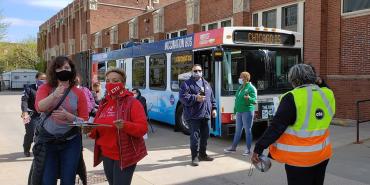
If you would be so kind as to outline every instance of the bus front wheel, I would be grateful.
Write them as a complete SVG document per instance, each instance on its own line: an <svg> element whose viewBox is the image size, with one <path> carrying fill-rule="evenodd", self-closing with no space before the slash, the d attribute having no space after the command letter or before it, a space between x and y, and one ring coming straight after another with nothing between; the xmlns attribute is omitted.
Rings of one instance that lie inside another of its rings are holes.
<svg viewBox="0 0 370 185"><path fill-rule="evenodd" d="M183 110L183 105L180 105L177 110L176 113L176 120L175 131L176 129L176 128L182 131L184 134L189 135L190 133L190 126L188 122L184 119Z"/></svg>

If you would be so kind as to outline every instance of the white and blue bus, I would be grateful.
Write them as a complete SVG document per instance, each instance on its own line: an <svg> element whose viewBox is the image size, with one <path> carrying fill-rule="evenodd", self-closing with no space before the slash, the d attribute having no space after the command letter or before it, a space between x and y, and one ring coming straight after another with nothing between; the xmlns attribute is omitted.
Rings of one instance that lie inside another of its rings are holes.
<svg viewBox="0 0 370 185"><path fill-rule="evenodd" d="M106 53L92 54L92 82L100 81L104 88L104 74L110 67L118 67L124 69L127 75L126 89L138 88L147 100L148 112L150 119L169 124L174 125L176 130L181 130L185 133L189 133L189 127L182 115L183 106L179 100L179 88L181 83L190 77L193 64L200 64L203 68L203 76L212 86L217 103L218 117L211 122L211 134L218 136L228 136L233 134L235 130L234 103L236 90L239 86L238 79L241 72L248 71L251 75L251 81L256 87L258 91L258 103L256 107L256 113L254 127L261 125L265 126L272 117L278 102L278 96L292 88L288 82L288 71L291 66L302 62L303 37L300 33L275 29L252 27L226 27L224 28L201 32L177 38L150 43L135 45ZM221 60L215 61L215 51L221 50L223 54Z"/></svg>

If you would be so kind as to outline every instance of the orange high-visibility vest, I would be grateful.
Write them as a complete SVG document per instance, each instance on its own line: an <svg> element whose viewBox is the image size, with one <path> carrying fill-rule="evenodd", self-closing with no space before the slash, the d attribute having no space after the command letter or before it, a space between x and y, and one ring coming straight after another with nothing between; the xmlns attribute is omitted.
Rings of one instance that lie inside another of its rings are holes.
<svg viewBox="0 0 370 185"><path fill-rule="evenodd" d="M276 142L269 147L270 153L275 160L289 165L303 167L309 167L318 164L332 156L332 147L329 136L329 126L335 113L335 100L333 92L327 88L320 88L315 85L307 85L296 88L289 92L293 95L296 108L296 119L295 123L287 128L286 130Z"/></svg>

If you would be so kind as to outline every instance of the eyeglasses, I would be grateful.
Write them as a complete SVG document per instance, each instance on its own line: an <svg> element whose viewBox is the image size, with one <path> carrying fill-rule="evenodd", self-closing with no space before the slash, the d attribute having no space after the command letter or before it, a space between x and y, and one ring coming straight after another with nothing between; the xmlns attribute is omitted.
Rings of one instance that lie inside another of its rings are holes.
<svg viewBox="0 0 370 185"><path fill-rule="evenodd" d="M201 70L193 70L194 73L201 72L203 71Z"/></svg>

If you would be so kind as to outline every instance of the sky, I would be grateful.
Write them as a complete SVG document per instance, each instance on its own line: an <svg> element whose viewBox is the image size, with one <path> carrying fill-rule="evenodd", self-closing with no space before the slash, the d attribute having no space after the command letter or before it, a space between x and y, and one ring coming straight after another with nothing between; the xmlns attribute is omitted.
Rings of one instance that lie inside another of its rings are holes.
<svg viewBox="0 0 370 185"><path fill-rule="evenodd" d="M3 41L12 42L20 42L24 40L32 37L37 39L37 34L39 26L44 22L50 18L63 8L74 0L0 0L0 10L2 11L3 21L10 24L7 31L6 37Z"/></svg>

